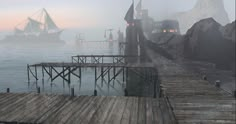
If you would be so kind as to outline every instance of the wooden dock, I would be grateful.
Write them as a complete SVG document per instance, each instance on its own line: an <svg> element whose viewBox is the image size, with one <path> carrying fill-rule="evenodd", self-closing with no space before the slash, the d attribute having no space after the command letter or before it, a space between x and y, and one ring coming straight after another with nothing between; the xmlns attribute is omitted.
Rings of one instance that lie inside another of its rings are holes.
<svg viewBox="0 0 236 124"><path fill-rule="evenodd" d="M30 82L31 77L33 77L36 81L40 79L41 77L43 81L47 75L48 79L51 79L51 83L52 82L57 79L60 78L64 81L71 83L71 80L72 76L76 77L80 82L83 75L82 73L83 73L82 69L87 68L91 68L94 72L94 83L96 87L96 85L98 80L100 79L109 83L112 81L116 80L117 76L121 76L124 83L125 81L127 86L129 78L130 78L130 74L133 73L139 77L143 80L148 84L152 85L153 86L149 88L149 92L151 89L153 92L152 96L156 98L159 91L159 85L157 77L157 71L154 67L152 63L133 64L117 63L74 63L68 62L70 63L58 62L47 62L45 63L40 63L31 65L27 65L28 82ZM94 94L96 94L96 89L94 89ZM125 91L127 91L126 87L125 86ZM111 56L107 56L105 57L109 57ZM100 56L95 56L98 57ZM120 56L115 56L118 57Z"/></svg>
<svg viewBox="0 0 236 124"><path fill-rule="evenodd" d="M180 65L156 53L151 50L147 50L148 53L153 62L158 69L159 79L160 80L163 92L163 96L167 97L170 104L174 113L175 117L179 124L236 124L236 99L230 94L215 86L211 84L206 80L202 79L200 75L195 74L189 70L185 69Z"/></svg>
<svg viewBox="0 0 236 124"><path fill-rule="evenodd" d="M161 100L150 98L128 97L120 97L90 96L79 96L73 97L62 95L51 95L45 94L23 93L19 94L9 93L0 93L0 123L7 124L158 124L173 123L172 116L170 112L169 114L167 103L166 105L166 100L160 99Z"/></svg>

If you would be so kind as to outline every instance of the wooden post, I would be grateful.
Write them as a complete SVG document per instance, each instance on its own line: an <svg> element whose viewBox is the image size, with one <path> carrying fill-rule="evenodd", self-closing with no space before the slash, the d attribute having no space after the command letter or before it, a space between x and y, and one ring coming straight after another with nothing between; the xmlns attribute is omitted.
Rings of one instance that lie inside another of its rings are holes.
<svg viewBox="0 0 236 124"><path fill-rule="evenodd" d="M65 67L63 66L62 70L63 68L62 72L63 70L63 75L62 73L63 77L63 85L65 81L64 77L65 79Z"/></svg>
<svg viewBox="0 0 236 124"><path fill-rule="evenodd" d="M10 93L10 88L7 88L6 92L9 93Z"/></svg>
<svg viewBox="0 0 236 124"><path fill-rule="evenodd" d="M215 85L217 88L220 88L221 85L221 81L220 80L216 80Z"/></svg>
<svg viewBox="0 0 236 124"><path fill-rule="evenodd" d="M75 96L74 91L74 87L72 87L71 90L71 97L74 97Z"/></svg>
<svg viewBox="0 0 236 124"><path fill-rule="evenodd" d="M81 67L79 67L79 72L80 80L80 84L81 82L82 78L81 80L82 76Z"/></svg>
<svg viewBox="0 0 236 124"><path fill-rule="evenodd" d="M127 88L128 80L128 76L129 74L128 73L129 69L130 68L126 67L126 86Z"/></svg>
<svg viewBox="0 0 236 124"><path fill-rule="evenodd" d="M94 96L97 96L97 90L95 88L94 92Z"/></svg>
<svg viewBox="0 0 236 124"><path fill-rule="evenodd" d="M68 83L71 83L71 67L69 67L68 78Z"/></svg>
<svg viewBox="0 0 236 124"><path fill-rule="evenodd" d="M128 96L128 91L125 87L124 94L126 96Z"/></svg>
<svg viewBox="0 0 236 124"><path fill-rule="evenodd" d="M42 76L44 80L44 66L42 66Z"/></svg>
<svg viewBox="0 0 236 124"><path fill-rule="evenodd" d="M30 81L30 77L29 72L30 74L29 69L30 68L28 64L27 65L27 70L28 80L28 84Z"/></svg>
<svg viewBox="0 0 236 124"><path fill-rule="evenodd" d="M108 73L108 83L110 80L110 68L109 66Z"/></svg>
<svg viewBox="0 0 236 124"><path fill-rule="evenodd" d="M113 77L115 81L116 77L116 75L115 77L116 73L116 67L113 67Z"/></svg>
<svg viewBox="0 0 236 124"><path fill-rule="evenodd" d="M102 79L103 81L104 77L103 67L101 67L101 74Z"/></svg>
<svg viewBox="0 0 236 124"><path fill-rule="evenodd" d="M37 73L37 68L35 64L35 72L36 82L38 80Z"/></svg>
<svg viewBox="0 0 236 124"><path fill-rule="evenodd" d="M97 80L97 68L95 66L95 83Z"/></svg>
<svg viewBox="0 0 236 124"><path fill-rule="evenodd" d="M37 87L37 93L40 94L40 87Z"/></svg>
<svg viewBox="0 0 236 124"><path fill-rule="evenodd" d="M51 80L52 83L52 67L49 67L49 71Z"/></svg>

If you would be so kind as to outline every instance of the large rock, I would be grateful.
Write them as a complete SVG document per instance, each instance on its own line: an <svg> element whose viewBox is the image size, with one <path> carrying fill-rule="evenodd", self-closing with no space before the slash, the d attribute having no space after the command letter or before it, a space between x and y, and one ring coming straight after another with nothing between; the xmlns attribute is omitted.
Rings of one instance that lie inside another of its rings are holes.
<svg viewBox="0 0 236 124"><path fill-rule="evenodd" d="M235 28L235 21L233 22L229 24L228 24L220 29L222 33L225 38L231 40L235 43L235 34L236 36L235 32L236 34L235 30L236 26Z"/></svg>
<svg viewBox="0 0 236 124"><path fill-rule="evenodd" d="M175 19L179 21L180 26L180 30L182 34L186 33L187 30L195 23L203 19L211 17L213 18L222 25L224 25L230 22L229 19L228 15L224 7L224 4L222 0L198 0L196 4L193 9L190 10L190 11L178 13L173 16L173 19Z"/></svg>
<svg viewBox="0 0 236 124"><path fill-rule="evenodd" d="M189 29L185 36L184 41L184 54L186 58L190 58L190 59L206 61L214 63L220 68L227 69L231 69L233 65L234 62L235 64L235 42L231 42L233 41L224 37L221 30L219 30L223 27L212 18L207 18L209 19L204 19L200 21L193 25L193 27Z"/></svg>

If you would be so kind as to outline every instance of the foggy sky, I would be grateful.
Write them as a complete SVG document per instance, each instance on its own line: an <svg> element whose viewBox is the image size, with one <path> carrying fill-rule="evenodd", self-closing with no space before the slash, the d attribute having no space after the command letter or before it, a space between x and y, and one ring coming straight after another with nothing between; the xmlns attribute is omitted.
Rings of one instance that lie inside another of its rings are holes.
<svg viewBox="0 0 236 124"><path fill-rule="evenodd" d="M24 20L35 12L42 8L46 8L59 27L64 28L71 28L92 29L113 28L117 29L119 28L124 29L126 25L124 18L126 12L133 0L0 0L0 31L7 30L13 30L15 25ZM143 8L148 9L151 16L157 20L160 20L171 14L175 12L185 11L191 9L195 5L196 0L143 0ZM224 0L225 7L229 15L231 21L235 20L235 0ZM135 0L136 5L140 0Z"/></svg>

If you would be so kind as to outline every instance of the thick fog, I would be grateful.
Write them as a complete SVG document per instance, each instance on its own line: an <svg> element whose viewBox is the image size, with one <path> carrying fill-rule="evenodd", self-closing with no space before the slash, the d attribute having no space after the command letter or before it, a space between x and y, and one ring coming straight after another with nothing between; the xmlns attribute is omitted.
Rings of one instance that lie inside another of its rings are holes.
<svg viewBox="0 0 236 124"><path fill-rule="evenodd" d="M95 0L91 1L85 0L59 0L33 0L35 1L27 0L0 0L0 16L1 20L0 23L1 27L0 29L1 33L0 38L2 38L6 31L8 32L13 30L14 26L26 19L34 13L42 8L46 8L51 16L55 22L60 28L65 29L64 36L63 34L64 39L68 39L72 40L75 34L80 33L84 33L87 40L99 40L103 39L103 34L105 29L109 28L113 28L117 32L118 29L124 30L126 25L124 20L124 16L127 10L131 4L133 0ZM197 0L143 0L143 8L149 10L149 15L156 20L162 20L170 17L173 13L185 11L190 10L195 4ZM225 8L231 21L235 20L235 0L224 0ZM135 0L136 5L140 0Z"/></svg>

